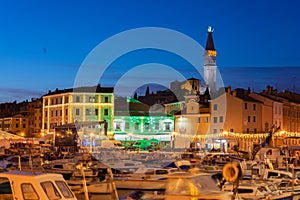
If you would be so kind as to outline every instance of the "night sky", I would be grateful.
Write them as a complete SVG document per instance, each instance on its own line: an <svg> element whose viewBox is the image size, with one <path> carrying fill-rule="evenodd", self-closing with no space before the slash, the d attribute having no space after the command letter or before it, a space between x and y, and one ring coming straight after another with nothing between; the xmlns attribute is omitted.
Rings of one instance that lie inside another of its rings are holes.
<svg viewBox="0 0 300 200"><path fill-rule="evenodd" d="M296 0L285 1L281 0L263 1L258 0L248 1L203 1L199 0L191 1L168 0L160 1L141 0L115 1L57 1L53 0L45 1L2 1L0 7L0 65L1 69L0 90L0 102L21 101L46 94L48 90L61 89L73 87L75 78L82 63L89 53L101 42L123 31L143 27L160 27L174 30L186 35L205 47L208 25L214 28L213 37L218 54L217 63L225 85L231 85L235 87L249 87L255 91L259 91L269 84L281 90L286 89L300 93L300 21L299 12L300 2ZM179 69L181 73L190 78L195 74L188 68L189 63L175 55L163 51L145 50L122 56L112 64L113 73L108 72L101 82L102 86L114 86L120 76L116 76L117 72L122 74L134 66L149 63L159 63Z"/></svg>

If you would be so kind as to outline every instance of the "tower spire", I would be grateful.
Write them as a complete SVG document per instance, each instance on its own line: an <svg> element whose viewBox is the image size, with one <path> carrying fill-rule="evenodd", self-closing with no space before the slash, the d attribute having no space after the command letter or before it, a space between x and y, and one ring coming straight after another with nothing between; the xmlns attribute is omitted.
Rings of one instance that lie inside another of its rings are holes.
<svg viewBox="0 0 300 200"><path fill-rule="evenodd" d="M209 26L208 29L208 37L206 42L206 46L205 50L215 50L213 39L213 38L212 34L214 30L213 30L211 26Z"/></svg>

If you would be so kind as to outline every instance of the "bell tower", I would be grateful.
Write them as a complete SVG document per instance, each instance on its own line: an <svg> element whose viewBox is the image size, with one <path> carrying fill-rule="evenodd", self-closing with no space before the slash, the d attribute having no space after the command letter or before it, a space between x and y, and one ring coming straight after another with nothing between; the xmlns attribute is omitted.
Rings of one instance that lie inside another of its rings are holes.
<svg viewBox="0 0 300 200"><path fill-rule="evenodd" d="M212 27L209 26L208 29L208 35L207 39L206 44L204 55L204 80L206 85L208 86L209 90L211 93L216 91L216 58L217 54L216 50L214 46L213 37L212 35L213 31Z"/></svg>

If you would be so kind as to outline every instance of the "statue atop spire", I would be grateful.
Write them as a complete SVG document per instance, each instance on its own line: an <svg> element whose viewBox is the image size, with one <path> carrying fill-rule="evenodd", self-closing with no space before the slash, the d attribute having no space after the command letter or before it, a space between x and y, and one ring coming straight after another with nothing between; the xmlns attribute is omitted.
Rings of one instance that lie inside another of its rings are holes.
<svg viewBox="0 0 300 200"><path fill-rule="evenodd" d="M208 32L212 32L211 33L215 30L210 26L208 26Z"/></svg>

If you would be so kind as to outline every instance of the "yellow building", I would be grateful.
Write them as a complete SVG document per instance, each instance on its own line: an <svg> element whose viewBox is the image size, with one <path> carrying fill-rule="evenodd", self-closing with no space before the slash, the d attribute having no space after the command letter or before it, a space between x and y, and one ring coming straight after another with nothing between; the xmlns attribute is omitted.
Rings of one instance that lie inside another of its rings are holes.
<svg viewBox="0 0 300 200"><path fill-rule="evenodd" d="M54 128L57 126L72 123L76 121L80 122L101 121L106 120L107 124L107 132L109 136L113 134L114 105L114 99L113 88L107 87L101 87L99 84L95 87L83 87L72 89L56 90L47 94L42 97L43 101L42 122L42 130L44 134L54 133ZM101 127L85 127L88 129L92 129L96 133L100 131L94 129L101 129Z"/></svg>

